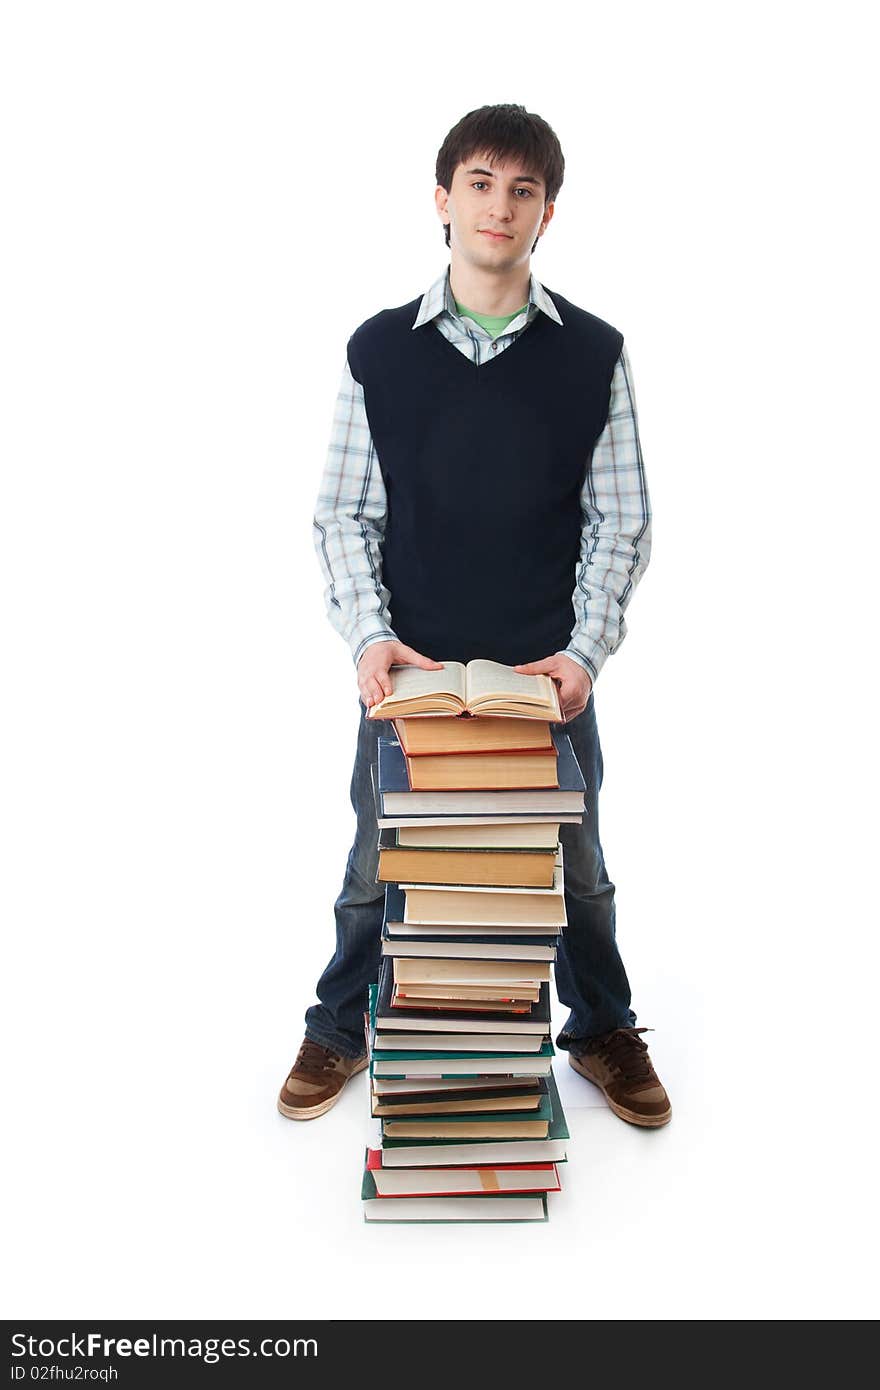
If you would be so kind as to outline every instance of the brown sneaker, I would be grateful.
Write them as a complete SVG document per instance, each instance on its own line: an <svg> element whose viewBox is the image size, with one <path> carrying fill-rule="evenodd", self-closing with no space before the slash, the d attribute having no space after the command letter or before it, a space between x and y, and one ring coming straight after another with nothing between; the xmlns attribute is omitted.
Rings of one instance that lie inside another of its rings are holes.
<svg viewBox="0 0 880 1390"><path fill-rule="evenodd" d="M610 1107L621 1118L640 1127L660 1127L671 1119L671 1105L666 1092L655 1072L649 1056L647 1046L638 1035L648 1030L644 1028L619 1028L603 1035L588 1039L577 1045L578 1050L568 1052L571 1067L602 1090Z"/></svg>
<svg viewBox="0 0 880 1390"><path fill-rule="evenodd" d="M295 1120L306 1120L317 1117L331 1108L337 1101L345 1084L350 1077L367 1067L369 1059L366 1054L353 1058L345 1057L306 1038L301 1046L296 1060L278 1098L277 1107L282 1115Z"/></svg>

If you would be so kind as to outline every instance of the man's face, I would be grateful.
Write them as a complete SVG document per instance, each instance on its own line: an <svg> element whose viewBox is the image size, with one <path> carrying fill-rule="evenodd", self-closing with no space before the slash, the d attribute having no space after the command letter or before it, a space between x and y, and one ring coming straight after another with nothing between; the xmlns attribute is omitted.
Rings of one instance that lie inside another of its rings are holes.
<svg viewBox="0 0 880 1390"><path fill-rule="evenodd" d="M505 163L491 162L486 155L475 155L459 165L454 172L451 190L436 187L435 200L442 221L450 224L450 247L473 265L488 269L509 270L514 266L529 260L533 244L553 215L554 204L544 205L545 187L542 179L518 160Z"/></svg>

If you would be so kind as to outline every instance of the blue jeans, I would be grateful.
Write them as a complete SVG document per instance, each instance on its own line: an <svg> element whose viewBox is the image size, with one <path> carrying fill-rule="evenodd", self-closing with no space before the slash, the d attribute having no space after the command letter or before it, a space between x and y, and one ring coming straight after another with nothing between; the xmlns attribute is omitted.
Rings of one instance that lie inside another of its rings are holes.
<svg viewBox="0 0 880 1390"><path fill-rule="evenodd" d="M592 692L585 710L568 724L553 726L567 731L586 782L585 815L581 824L561 824L567 924L559 940L554 972L558 997L571 1011L555 1042L560 1049L568 1050L573 1042L636 1023L628 980L616 943L614 888L607 875L598 832L598 793L602 781L603 765ZM365 1052L363 1015L368 1005L368 985L378 980L385 886L376 882L378 859L376 813L369 770L376 757L378 737L395 737L392 722L367 719L361 702L360 724L349 796L357 818L356 836L348 857L342 888L335 904L336 950L315 987L320 1002L305 1011L306 1037L351 1058Z"/></svg>

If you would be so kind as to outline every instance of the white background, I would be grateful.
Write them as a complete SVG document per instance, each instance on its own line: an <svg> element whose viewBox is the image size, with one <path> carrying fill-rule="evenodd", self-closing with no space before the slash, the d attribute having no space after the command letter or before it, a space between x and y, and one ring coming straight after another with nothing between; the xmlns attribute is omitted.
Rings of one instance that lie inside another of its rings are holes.
<svg viewBox="0 0 880 1390"><path fill-rule="evenodd" d="M172 3L5 6L2 37L3 436L2 575L6 1182L10 1317L166 1317L833 1318L870 1316L877 1088L876 1011L875 647L877 285L868 5L752 4L337 5L318 16L293 4ZM595 696L606 765L601 827L635 1004L676 1113L665 1131L640 1133L589 1101L570 1072L571 1157L548 1226L366 1228L359 1207L366 1077L318 1122L290 1124L274 1108L334 939L332 909L355 823L347 799L358 707L351 656L326 621L310 523L347 337L365 317L424 292L449 258L433 203L435 155L449 127L474 106L515 100L546 117L563 143L567 176L532 269L550 287L621 328L630 352L655 520L655 556L628 612L629 637L601 675Z"/></svg>

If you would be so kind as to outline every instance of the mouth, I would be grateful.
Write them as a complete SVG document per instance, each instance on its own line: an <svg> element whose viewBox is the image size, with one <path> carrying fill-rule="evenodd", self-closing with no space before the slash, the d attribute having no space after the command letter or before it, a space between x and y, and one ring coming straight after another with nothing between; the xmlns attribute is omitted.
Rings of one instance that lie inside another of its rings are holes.
<svg viewBox="0 0 880 1390"><path fill-rule="evenodd" d="M496 233L484 229L479 233L493 240L498 241L511 238L510 234Z"/></svg>

